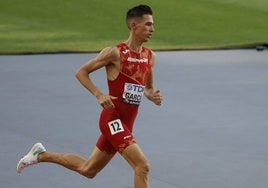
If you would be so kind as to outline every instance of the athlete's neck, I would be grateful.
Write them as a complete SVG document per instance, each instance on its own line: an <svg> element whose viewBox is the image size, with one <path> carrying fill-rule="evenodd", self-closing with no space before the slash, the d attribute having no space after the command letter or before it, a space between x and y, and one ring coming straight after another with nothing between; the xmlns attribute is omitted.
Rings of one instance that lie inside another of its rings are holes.
<svg viewBox="0 0 268 188"><path fill-rule="evenodd" d="M137 41L138 40L132 40L130 37L128 40L124 42L129 48L130 50L135 52L137 53L141 53L142 47L142 43Z"/></svg>

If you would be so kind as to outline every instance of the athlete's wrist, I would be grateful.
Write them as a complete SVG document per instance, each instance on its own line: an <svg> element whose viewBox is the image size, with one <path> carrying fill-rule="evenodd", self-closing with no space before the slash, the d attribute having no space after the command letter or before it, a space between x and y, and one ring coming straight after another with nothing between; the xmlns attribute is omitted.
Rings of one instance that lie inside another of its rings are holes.
<svg viewBox="0 0 268 188"><path fill-rule="evenodd" d="M97 92L93 94L97 99L100 99L104 94L101 92Z"/></svg>
<svg viewBox="0 0 268 188"><path fill-rule="evenodd" d="M144 95L145 95L148 100L153 101L153 90L149 89L145 89Z"/></svg>

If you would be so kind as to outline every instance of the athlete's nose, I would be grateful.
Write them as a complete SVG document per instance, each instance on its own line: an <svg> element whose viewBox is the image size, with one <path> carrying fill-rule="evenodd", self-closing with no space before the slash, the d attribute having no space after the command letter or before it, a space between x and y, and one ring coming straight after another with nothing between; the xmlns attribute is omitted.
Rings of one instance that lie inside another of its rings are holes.
<svg viewBox="0 0 268 188"><path fill-rule="evenodd" d="M154 32L155 30L154 25L152 25L150 29L150 32Z"/></svg>

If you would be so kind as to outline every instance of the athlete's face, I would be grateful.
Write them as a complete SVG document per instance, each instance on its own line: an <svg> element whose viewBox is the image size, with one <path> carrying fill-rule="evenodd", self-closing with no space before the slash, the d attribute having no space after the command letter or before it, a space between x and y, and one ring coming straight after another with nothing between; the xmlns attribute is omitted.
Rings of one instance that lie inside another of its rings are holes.
<svg viewBox="0 0 268 188"><path fill-rule="evenodd" d="M146 15L148 14L144 15L143 16L141 19L136 20L134 28L135 35L143 42L147 42L152 36L152 34L154 31L154 24L152 15Z"/></svg>

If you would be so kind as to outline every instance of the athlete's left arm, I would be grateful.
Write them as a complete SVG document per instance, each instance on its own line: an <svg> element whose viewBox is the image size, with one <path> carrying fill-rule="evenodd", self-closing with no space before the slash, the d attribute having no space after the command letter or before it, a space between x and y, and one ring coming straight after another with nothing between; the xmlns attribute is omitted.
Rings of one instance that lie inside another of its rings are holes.
<svg viewBox="0 0 268 188"><path fill-rule="evenodd" d="M162 96L160 90L154 88L154 77L153 70L155 62L155 55L153 52L152 57L152 66L151 71L148 77L146 85L144 94L146 97L157 105L161 105L162 103Z"/></svg>

